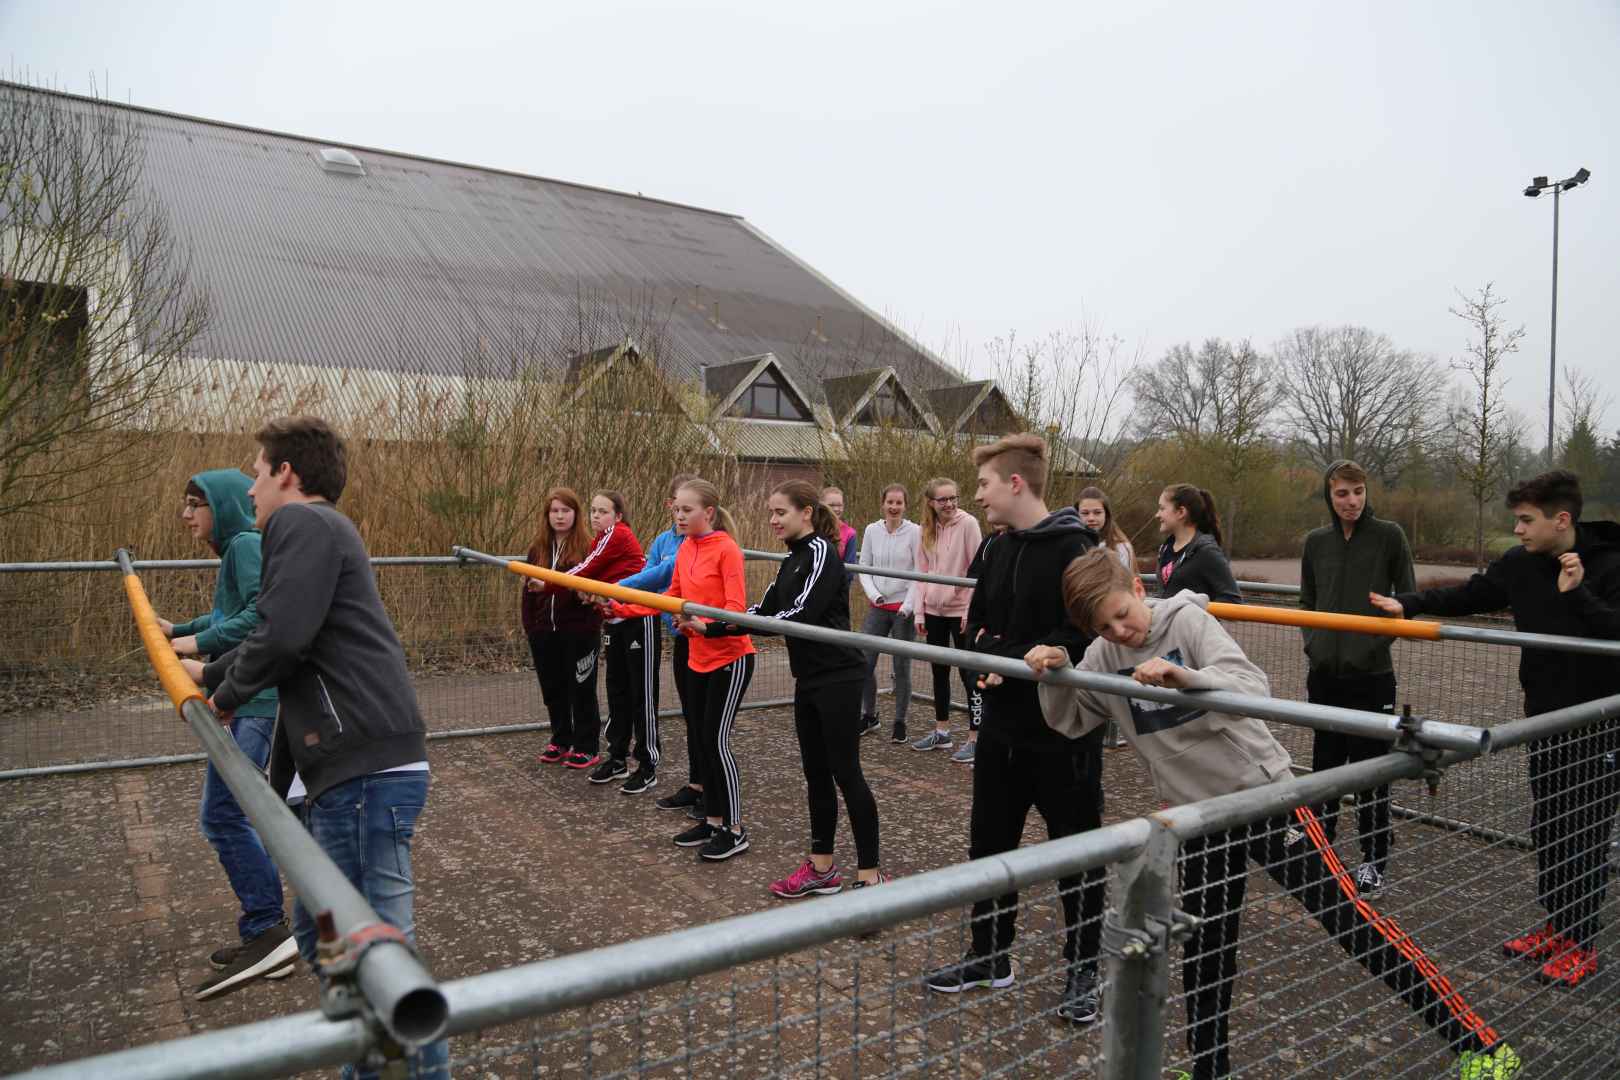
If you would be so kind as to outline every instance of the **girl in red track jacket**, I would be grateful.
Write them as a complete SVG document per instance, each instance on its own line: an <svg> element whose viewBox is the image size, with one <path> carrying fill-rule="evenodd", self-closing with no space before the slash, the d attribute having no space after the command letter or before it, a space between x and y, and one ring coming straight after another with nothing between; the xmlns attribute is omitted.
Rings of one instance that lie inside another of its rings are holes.
<svg viewBox="0 0 1620 1080"><path fill-rule="evenodd" d="M589 777L592 784L605 784L626 777L631 737L636 739L637 774L620 787L624 794L641 794L653 785L659 755L657 721L661 641L660 620L652 615L625 617L610 615L605 621L606 638L605 659L608 710L607 753ZM596 537L590 554L568 572L599 580L617 582L644 569L645 555L629 524L625 497L617 491L603 490L592 495L589 515Z"/></svg>

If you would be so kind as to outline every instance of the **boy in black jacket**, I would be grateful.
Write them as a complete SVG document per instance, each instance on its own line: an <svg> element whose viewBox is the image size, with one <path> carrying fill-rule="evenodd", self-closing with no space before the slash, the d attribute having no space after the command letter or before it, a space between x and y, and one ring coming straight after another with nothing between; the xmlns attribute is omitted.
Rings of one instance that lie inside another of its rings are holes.
<svg viewBox="0 0 1620 1080"><path fill-rule="evenodd" d="M1576 475L1557 469L1521 484L1506 497L1521 544L1457 587L1369 597L1376 608L1395 617L1431 614L1461 616L1510 608L1520 631L1620 640L1620 529L1614 522L1581 522L1582 496ZM1546 924L1504 944L1506 955L1541 962L1540 979L1573 987L1598 970L1595 940L1609 876L1609 835L1620 800L1620 730L1612 719L1529 743L1528 768L1532 797L1532 835L1538 862L1537 899L1549 914ZM1612 658L1548 650L1523 649L1519 668L1527 715L1535 715L1620 693L1620 668Z"/></svg>
<svg viewBox="0 0 1620 1080"><path fill-rule="evenodd" d="M1371 593L1405 593L1415 589L1413 559L1400 525L1377 518L1367 498L1367 472L1354 461L1340 460L1329 466L1323 480L1323 495L1333 523L1312 531L1306 538L1301 563L1300 609L1358 615L1378 615L1368 598ZM1312 703L1394 713L1397 685L1391 654L1392 639L1366 634L1305 628L1302 633L1308 662L1307 697ZM1383 888L1392 841L1389 786L1357 794L1357 814L1362 861L1353 876L1360 894L1371 897ZM1388 742L1328 731L1314 732L1312 769L1320 771L1389 753ZM1316 809L1330 844L1336 838L1339 804L1337 799Z"/></svg>
<svg viewBox="0 0 1620 1080"><path fill-rule="evenodd" d="M223 716L268 687L278 688L280 708L271 750L270 785L285 798L296 769L308 791L301 810L306 828L381 917L414 942L414 891L410 844L426 802L429 778L424 723L407 669L402 645L381 602L365 547L353 523L334 506L346 483L346 446L322 419L299 417L272 420L255 435L260 445L249 495L262 533L263 562L257 626L239 646L205 666L192 665L192 676L209 689L211 705ZM318 973L315 922L301 900L294 907L294 933L305 961ZM447 1075L447 1043L441 1039L410 1056L412 1076Z"/></svg>
<svg viewBox="0 0 1620 1080"><path fill-rule="evenodd" d="M979 501L991 525L1006 524L1009 530L981 550L983 563L967 616L967 637L973 650L1020 660L1035 645L1056 645L1080 656L1089 640L1070 624L1063 604L1061 580L1068 563L1099 543L1098 535L1083 525L1072 506L1049 513L1043 498L1048 466L1046 444L1039 436L1023 433L975 449ZM1100 826L1101 730L1071 740L1055 732L1045 721L1034 681L1009 680L982 691L982 721L974 770L969 854L974 860L1017 848L1030 807L1039 810L1053 839ZM1100 871L1058 881L1067 931L1063 950L1068 976L1058 1015L1076 1023L1095 1020L1100 999L1096 962L1105 896L1105 875ZM937 992L954 993L976 987L1005 987L1014 982L1009 953L1014 938L1018 896L1015 892L973 905L972 946L962 961L928 975L927 985Z"/></svg>

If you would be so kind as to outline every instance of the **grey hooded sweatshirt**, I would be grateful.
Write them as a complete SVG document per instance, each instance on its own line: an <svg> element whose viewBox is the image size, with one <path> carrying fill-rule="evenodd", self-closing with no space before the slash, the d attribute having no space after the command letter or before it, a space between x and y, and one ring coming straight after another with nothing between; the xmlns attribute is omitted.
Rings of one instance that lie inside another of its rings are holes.
<svg viewBox="0 0 1620 1080"><path fill-rule="evenodd" d="M1100 693L1044 682L1038 684L1042 710L1052 728L1069 738L1077 737L1113 719L1150 771L1158 797L1165 805L1178 805L1290 779L1290 757L1263 722L1253 718ZM1268 676L1245 656L1238 644L1206 609L1208 598L1185 590L1170 599L1147 599L1153 617L1145 647L1132 649L1098 638L1089 645L1078 667L1081 671L1126 675L1151 658L1163 658L1191 670L1195 689L1216 689L1269 696Z"/></svg>

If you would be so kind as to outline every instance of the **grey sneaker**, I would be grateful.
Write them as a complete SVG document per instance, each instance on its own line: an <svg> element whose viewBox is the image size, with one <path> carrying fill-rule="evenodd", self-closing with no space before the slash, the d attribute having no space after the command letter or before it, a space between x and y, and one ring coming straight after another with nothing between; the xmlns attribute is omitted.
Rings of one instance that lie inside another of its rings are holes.
<svg viewBox="0 0 1620 1080"><path fill-rule="evenodd" d="M932 730L909 745L915 751L931 751L937 749L949 749L953 744L949 733L943 733L936 730Z"/></svg>
<svg viewBox="0 0 1620 1080"><path fill-rule="evenodd" d="M974 764L976 752L976 740L965 741L951 756L950 761L958 763Z"/></svg>

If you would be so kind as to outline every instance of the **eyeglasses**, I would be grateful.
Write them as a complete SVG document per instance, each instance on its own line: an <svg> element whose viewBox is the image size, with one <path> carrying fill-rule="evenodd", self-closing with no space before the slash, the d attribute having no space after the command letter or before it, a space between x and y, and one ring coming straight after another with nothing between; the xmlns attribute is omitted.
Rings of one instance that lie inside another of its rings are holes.
<svg viewBox="0 0 1620 1080"><path fill-rule="evenodd" d="M189 497L183 500L181 511L182 516L200 509L205 509L209 505L204 501L200 501Z"/></svg>
<svg viewBox="0 0 1620 1080"><path fill-rule="evenodd" d="M936 497L929 500L940 505L955 505L959 503L959 496L951 496L947 497Z"/></svg>

